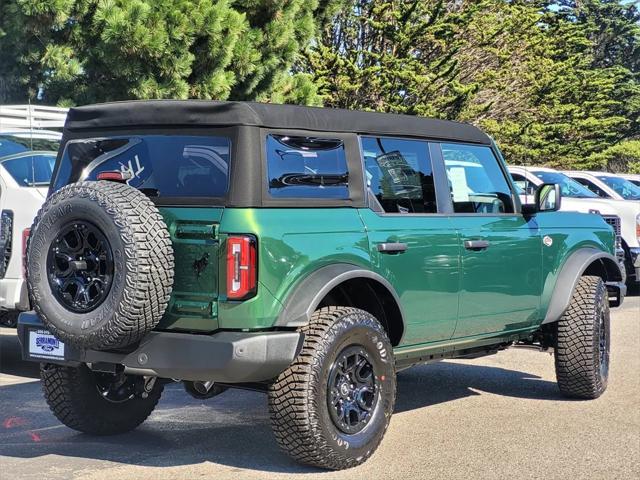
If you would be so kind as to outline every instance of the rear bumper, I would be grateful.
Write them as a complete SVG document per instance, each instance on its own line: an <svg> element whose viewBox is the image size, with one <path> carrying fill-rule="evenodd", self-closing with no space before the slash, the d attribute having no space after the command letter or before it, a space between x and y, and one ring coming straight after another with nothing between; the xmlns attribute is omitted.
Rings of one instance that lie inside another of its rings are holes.
<svg viewBox="0 0 640 480"><path fill-rule="evenodd" d="M29 304L26 283L24 279L18 278L5 278L0 280L0 310L19 310L23 311L29 309Z"/></svg>
<svg viewBox="0 0 640 480"><path fill-rule="evenodd" d="M298 332L221 332L211 335L204 335L168 332L150 332L135 349L125 352L78 350L66 345L61 348L55 347L62 356L54 359L49 351L39 351L36 343L42 343L44 347L51 348L50 342L36 342L37 332L48 333L35 313L27 312L20 315L18 323L18 332L24 360L75 366L81 363L123 365L127 373L185 380L231 383L259 382L274 378L287 368L294 360L302 347L303 335Z"/></svg>

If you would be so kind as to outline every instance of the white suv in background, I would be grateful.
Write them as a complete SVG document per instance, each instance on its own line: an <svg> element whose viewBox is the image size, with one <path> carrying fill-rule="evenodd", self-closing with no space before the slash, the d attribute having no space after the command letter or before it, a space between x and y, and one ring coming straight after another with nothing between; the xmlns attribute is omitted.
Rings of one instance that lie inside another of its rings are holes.
<svg viewBox="0 0 640 480"><path fill-rule="evenodd" d="M607 172L568 171L562 172L583 185L602 198L640 202L640 187L619 175Z"/></svg>
<svg viewBox="0 0 640 480"><path fill-rule="evenodd" d="M592 191L563 173L549 168L539 167L524 167L510 166L509 170L516 186L520 187L524 192L520 199L524 203L533 203L535 190L540 185L544 183L554 183L560 185L562 195L561 210L601 214L607 223L611 224L620 239L618 255L620 262L624 264L627 277L630 281L640 282L640 202L629 202L624 200L602 198Z"/></svg>
<svg viewBox="0 0 640 480"><path fill-rule="evenodd" d="M30 309L24 273L23 256L29 229L38 210L43 203L46 197L61 137L60 133L53 131L11 129L13 130L0 130L0 323L4 326L14 326L19 311Z"/></svg>
<svg viewBox="0 0 640 480"><path fill-rule="evenodd" d="M640 174L616 174L619 176L623 178L640 187Z"/></svg>

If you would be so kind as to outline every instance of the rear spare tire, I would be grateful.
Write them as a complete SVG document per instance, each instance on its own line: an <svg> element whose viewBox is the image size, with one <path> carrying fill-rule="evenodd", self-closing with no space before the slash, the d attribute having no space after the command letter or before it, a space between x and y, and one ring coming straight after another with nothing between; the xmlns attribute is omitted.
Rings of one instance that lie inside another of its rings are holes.
<svg viewBox="0 0 640 480"><path fill-rule="evenodd" d="M49 197L39 212L32 226L28 250L28 286L35 310L47 328L59 339L78 348L95 349L119 348L135 343L156 326L164 313L170 297L174 273L174 259L168 230L158 210L143 193L125 184L99 181L77 183L66 186Z"/></svg>

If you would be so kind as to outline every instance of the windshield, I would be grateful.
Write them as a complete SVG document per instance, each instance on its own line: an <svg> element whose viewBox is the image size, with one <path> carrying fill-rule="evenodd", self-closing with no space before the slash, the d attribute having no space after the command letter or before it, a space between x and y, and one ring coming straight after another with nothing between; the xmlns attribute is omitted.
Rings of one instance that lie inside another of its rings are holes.
<svg viewBox="0 0 640 480"><path fill-rule="evenodd" d="M53 151L57 152L60 143L58 139L44 138L29 138L32 136L28 133L20 134L0 134L0 158L19 153L30 151Z"/></svg>
<svg viewBox="0 0 640 480"><path fill-rule="evenodd" d="M585 187L576 181L565 175L559 172L538 171L534 172L534 175L545 183L552 183L560 185L562 196L577 198L600 198L596 194Z"/></svg>
<svg viewBox="0 0 640 480"><path fill-rule="evenodd" d="M602 175L596 177L603 182L626 200L640 200L640 187L625 179L620 177Z"/></svg>
<svg viewBox="0 0 640 480"><path fill-rule="evenodd" d="M15 155L2 161L1 164L9 173L20 186L29 187L47 187L50 183L57 152L40 152L30 153L28 152L24 154Z"/></svg>

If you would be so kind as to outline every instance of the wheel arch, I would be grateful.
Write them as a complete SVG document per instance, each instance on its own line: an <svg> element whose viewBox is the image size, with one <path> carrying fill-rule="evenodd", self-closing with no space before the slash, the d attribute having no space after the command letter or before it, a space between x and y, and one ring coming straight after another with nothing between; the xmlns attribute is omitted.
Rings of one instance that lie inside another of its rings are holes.
<svg viewBox="0 0 640 480"><path fill-rule="evenodd" d="M618 289L620 304L627 288L622 284L623 276L616 258L611 254L592 248L581 248L571 254L562 267L557 277L545 317L542 324L555 323L563 314L568 307L579 280L584 275L600 276L609 287Z"/></svg>
<svg viewBox="0 0 640 480"><path fill-rule="evenodd" d="M342 263L322 267L316 270L299 282L283 303L284 306L274 326L279 327L298 327L309 323L312 314L320 307L339 304L363 309L375 316L384 326L393 346L400 344L404 334L404 317L399 297L390 282L379 274L356 265Z"/></svg>

